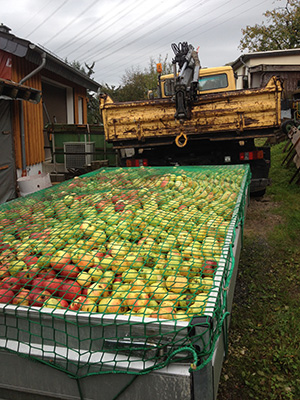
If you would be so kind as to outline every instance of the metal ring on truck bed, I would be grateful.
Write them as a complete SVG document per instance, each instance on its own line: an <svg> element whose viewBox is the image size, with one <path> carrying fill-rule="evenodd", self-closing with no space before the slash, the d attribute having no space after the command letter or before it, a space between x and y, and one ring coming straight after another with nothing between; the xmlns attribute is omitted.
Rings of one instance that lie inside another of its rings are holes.
<svg viewBox="0 0 300 400"><path fill-rule="evenodd" d="M176 137L175 142L178 147L184 147L187 143L187 135L185 134L181 131L181 133ZM183 136L184 141L181 141L182 139Z"/></svg>

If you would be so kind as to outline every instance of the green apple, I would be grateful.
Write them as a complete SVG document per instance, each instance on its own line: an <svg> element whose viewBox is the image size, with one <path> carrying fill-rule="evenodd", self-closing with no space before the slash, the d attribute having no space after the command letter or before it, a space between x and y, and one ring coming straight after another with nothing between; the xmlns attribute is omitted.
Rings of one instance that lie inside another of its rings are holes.
<svg viewBox="0 0 300 400"><path fill-rule="evenodd" d="M131 285L129 284L122 284L117 286L114 286L116 284L113 284L113 286L114 289L111 295L112 297L121 298L119 299L124 299L126 294L130 291L131 287Z"/></svg>
<svg viewBox="0 0 300 400"><path fill-rule="evenodd" d="M91 276L92 280L92 281L96 281L100 280L103 276L103 270L97 267L90 267L92 268L88 269L88 274Z"/></svg>
<svg viewBox="0 0 300 400"><path fill-rule="evenodd" d="M122 281L126 283L133 282L138 278L139 274L139 273L136 269L130 268L132 269L127 270L122 273Z"/></svg>
<svg viewBox="0 0 300 400"><path fill-rule="evenodd" d="M11 275L15 275L16 274L23 269L27 267L25 262L21 260L11 260L8 264L8 271Z"/></svg>
<svg viewBox="0 0 300 400"><path fill-rule="evenodd" d="M92 235L91 238L91 240L96 242L98 246L106 242L107 238L107 236L104 230L98 229L96 229Z"/></svg>
<svg viewBox="0 0 300 400"><path fill-rule="evenodd" d="M63 200L66 205L69 206L73 203L74 199L75 198L71 195L67 195L65 196L64 196Z"/></svg>

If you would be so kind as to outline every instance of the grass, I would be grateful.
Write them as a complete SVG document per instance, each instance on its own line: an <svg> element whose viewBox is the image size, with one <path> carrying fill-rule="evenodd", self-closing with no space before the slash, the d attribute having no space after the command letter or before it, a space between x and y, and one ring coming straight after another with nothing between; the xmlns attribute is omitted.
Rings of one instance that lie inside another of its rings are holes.
<svg viewBox="0 0 300 400"><path fill-rule="evenodd" d="M300 400L300 348L299 344L300 330L300 186L294 183L288 184L296 169L293 163L288 167L280 165L285 155L283 151L284 143L272 145L272 162L270 174L273 183L267 190L265 197L260 201L251 199L245 223L244 244L241 256L232 312L232 316L229 335L229 347L228 358L224 363L217 400L245 400L250 399L269 400Z"/></svg>

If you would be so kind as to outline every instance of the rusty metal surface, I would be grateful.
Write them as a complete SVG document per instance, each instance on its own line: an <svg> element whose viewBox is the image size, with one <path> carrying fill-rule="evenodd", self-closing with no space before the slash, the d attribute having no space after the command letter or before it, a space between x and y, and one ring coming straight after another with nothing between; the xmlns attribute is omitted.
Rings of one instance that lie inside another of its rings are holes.
<svg viewBox="0 0 300 400"><path fill-rule="evenodd" d="M281 85L279 80L273 77L264 89L239 90L205 95L199 97L192 111L192 118L183 124L184 133L190 136L202 136L219 133L221 136L225 132L232 132L237 136L244 137L244 133L257 131L259 135L261 129L276 128L280 125L280 103ZM137 141L141 143L148 141L165 137L174 138L182 131L182 125L174 119L175 105L171 100L165 99L118 103L114 103L102 97L100 105L103 118L106 140L112 142Z"/></svg>

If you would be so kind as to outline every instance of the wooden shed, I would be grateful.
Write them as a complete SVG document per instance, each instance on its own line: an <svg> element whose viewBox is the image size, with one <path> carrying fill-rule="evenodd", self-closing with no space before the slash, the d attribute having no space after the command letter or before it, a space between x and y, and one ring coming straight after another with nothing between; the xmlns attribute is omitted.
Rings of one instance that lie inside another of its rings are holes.
<svg viewBox="0 0 300 400"><path fill-rule="evenodd" d="M17 177L26 175L30 169L36 171L41 170L45 156L44 125L50 122L70 124L87 124L87 90L97 92L100 85L80 71L74 68L45 49L10 33L10 29L2 24L0 28L0 203L15 197L16 181Z"/></svg>
<svg viewBox="0 0 300 400"><path fill-rule="evenodd" d="M268 82L271 77L275 75L279 77L283 80L283 99L290 99L295 91L299 89L300 85L300 48L292 48L294 49L277 50L258 52L243 54L231 64L237 76L237 89L241 89L249 87L254 88L262 87Z"/></svg>

